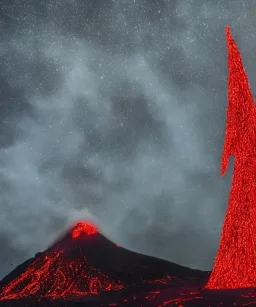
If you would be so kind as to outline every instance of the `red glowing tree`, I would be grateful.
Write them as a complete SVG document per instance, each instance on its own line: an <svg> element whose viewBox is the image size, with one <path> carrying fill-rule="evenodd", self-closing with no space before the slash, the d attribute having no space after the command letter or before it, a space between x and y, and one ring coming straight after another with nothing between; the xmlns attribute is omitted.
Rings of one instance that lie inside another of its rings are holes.
<svg viewBox="0 0 256 307"><path fill-rule="evenodd" d="M227 168L230 156L234 155L234 168L229 200L228 207L223 226L222 231L219 249L216 256L214 266L208 282L205 288L212 289L256 287L256 188L256 110L249 84L242 62L241 56L228 27L226 29L228 52L228 103L226 129L224 148L222 157L221 174L224 175Z"/></svg>

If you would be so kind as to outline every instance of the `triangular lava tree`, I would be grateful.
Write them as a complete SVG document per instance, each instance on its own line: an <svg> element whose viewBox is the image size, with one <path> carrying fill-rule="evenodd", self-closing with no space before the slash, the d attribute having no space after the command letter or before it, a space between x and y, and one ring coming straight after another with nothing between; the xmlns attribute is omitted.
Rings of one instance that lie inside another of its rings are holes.
<svg viewBox="0 0 256 307"><path fill-rule="evenodd" d="M256 109L240 53L230 32L230 28L227 25L226 30L228 50L228 100L227 117L225 139L221 165L221 174L224 175L227 168L230 156L234 155L234 168L228 206L222 230L219 248L215 260L213 269L208 282L205 288L212 289L222 289L235 288L256 287Z"/></svg>

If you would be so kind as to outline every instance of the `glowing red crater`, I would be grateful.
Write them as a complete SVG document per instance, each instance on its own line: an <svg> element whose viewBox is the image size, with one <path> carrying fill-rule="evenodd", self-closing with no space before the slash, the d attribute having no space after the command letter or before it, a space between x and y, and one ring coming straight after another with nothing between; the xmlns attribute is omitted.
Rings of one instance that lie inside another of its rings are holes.
<svg viewBox="0 0 256 307"><path fill-rule="evenodd" d="M72 238L74 239L80 237L82 235L90 236L94 235L98 233L97 228L93 225L87 222L80 222L76 224L77 225L73 227L72 232Z"/></svg>

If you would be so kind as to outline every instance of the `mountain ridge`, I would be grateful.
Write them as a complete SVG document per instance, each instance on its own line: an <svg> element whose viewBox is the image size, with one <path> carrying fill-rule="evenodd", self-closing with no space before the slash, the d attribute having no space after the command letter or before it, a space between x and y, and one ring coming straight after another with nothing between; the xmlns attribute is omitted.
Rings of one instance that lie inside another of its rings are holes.
<svg viewBox="0 0 256 307"><path fill-rule="evenodd" d="M0 283L0 300L34 297L40 299L49 297L54 299L71 296L79 296L98 295L102 292L109 291L125 291L138 286L149 286L153 284L157 284L162 287L169 285L185 284L186 281L208 277L208 273L184 267L164 260L130 251L112 242L101 234L96 228L84 222L80 222L56 242L43 252L38 253L32 258L20 265L4 278Z"/></svg>

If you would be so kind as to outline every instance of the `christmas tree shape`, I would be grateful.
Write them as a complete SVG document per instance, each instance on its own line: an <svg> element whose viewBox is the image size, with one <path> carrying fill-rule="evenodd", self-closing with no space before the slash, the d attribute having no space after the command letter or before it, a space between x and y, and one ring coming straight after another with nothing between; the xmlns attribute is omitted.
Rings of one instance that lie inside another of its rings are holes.
<svg viewBox="0 0 256 307"><path fill-rule="evenodd" d="M228 50L228 103L225 139L221 165L221 174L224 175L227 168L230 156L234 155L234 168L228 206L222 230L219 248L215 260L213 269L208 282L205 288L212 289L226 289L252 287L256 287L256 109L240 53L230 32L230 28L227 26L226 31Z"/></svg>

